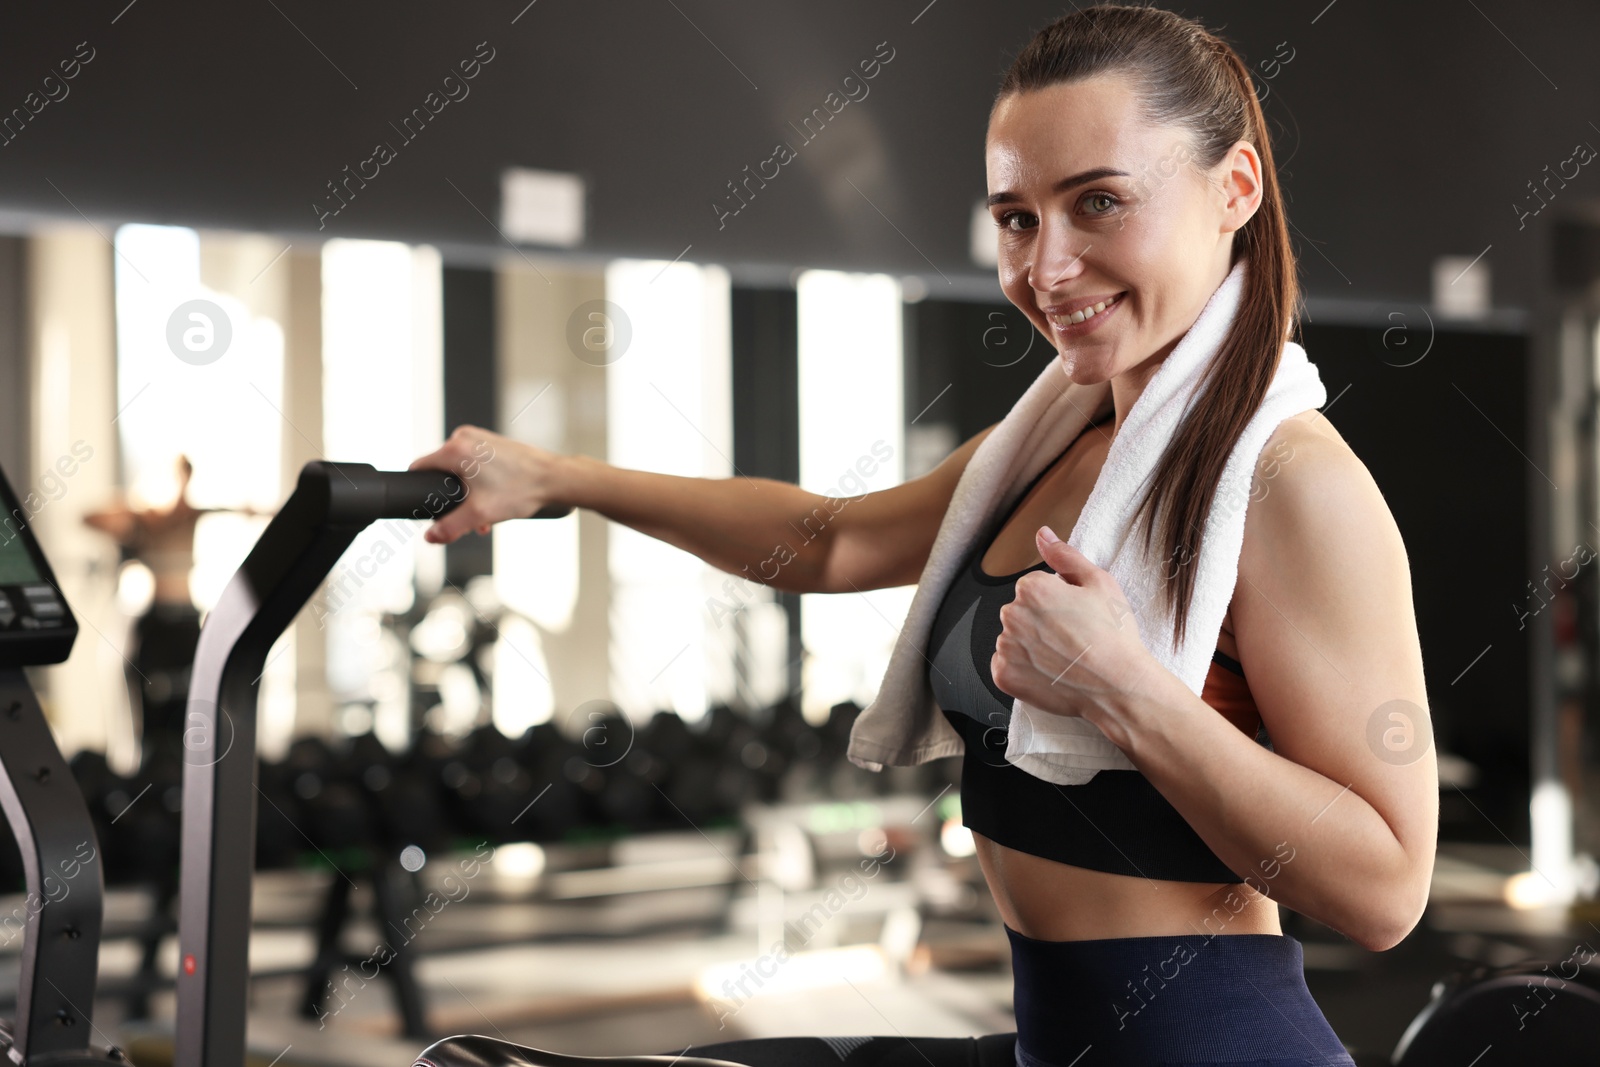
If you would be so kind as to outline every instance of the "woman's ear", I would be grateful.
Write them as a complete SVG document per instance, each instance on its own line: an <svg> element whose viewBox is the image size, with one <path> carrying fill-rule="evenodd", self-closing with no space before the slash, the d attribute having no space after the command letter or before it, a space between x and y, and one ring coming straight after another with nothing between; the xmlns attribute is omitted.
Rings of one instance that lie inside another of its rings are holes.
<svg viewBox="0 0 1600 1067"><path fill-rule="evenodd" d="M1223 177L1224 219L1223 232L1233 232L1243 227L1259 208L1264 194L1260 157L1251 142L1240 140L1230 152Z"/></svg>

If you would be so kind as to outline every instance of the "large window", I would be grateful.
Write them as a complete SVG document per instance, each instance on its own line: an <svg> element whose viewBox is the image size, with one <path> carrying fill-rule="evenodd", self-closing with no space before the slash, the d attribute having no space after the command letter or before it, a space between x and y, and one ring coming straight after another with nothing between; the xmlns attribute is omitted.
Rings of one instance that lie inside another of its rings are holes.
<svg viewBox="0 0 1600 1067"><path fill-rule="evenodd" d="M200 281L201 241L194 229L126 224L115 235L116 316L118 361L117 420L124 472L133 504L149 507L170 504L177 490L175 461L186 454L194 467L189 499L199 507L274 507L280 496L280 444L282 435L283 333L280 323L251 313L237 298L205 287ZM197 607L209 609L259 531L261 521L221 515L201 520L191 592Z"/></svg>
<svg viewBox="0 0 1600 1067"><path fill-rule="evenodd" d="M417 456L437 447L442 437L442 376L441 263L434 249L387 242L336 239L325 243L322 255L323 303L323 437L326 457L340 461L369 463L379 469L402 470ZM444 547L423 542L424 521L392 520L373 524L362 532L329 574L326 590L329 683L337 700L372 703L374 732L391 749L405 748L411 737L407 651L395 635L377 624L382 613L410 610L418 588L427 597L441 588Z"/></svg>
<svg viewBox="0 0 1600 1067"><path fill-rule="evenodd" d="M693 477L723 478L733 476L728 275L722 268L681 263L617 260L608 266L604 282L612 320L625 316L629 346L607 366L607 459L619 467ZM612 690L618 705L631 716L647 715L655 709L673 709L687 719L698 719L709 705L733 698L734 627L714 625L707 605L727 576L689 553L618 523L609 530L609 569L611 578ZM598 329L622 329L621 321L597 322Z"/></svg>
<svg viewBox="0 0 1600 1067"><path fill-rule="evenodd" d="M188 456L194 470L187 498L196 508L270 510L282 499L281 444L286 428L282 417L284 337L282 325L270 316L254 314L240 299L202 284L202 249L248 238L164 226L124 225L114 235L117 362L117 432L130 505L140 508L165 508L177 498L177 457ZM201 517L195 528L190 598L202 612L211 609L268 521L264 516L220 509ZM286 640L273 649L262 683L262 733L266 746L292 726L294 715L293 655ZM125 566L119 585L123 607L133 615L145 610L153 591L150 572L137 560Z"/></svg>
<svg viewBox="0 0 1600 1067"><path fill-rule="evenodd" d="M900 285L891 276L806 270L798 279L800 485L828 497L847 498L897 485L904 479L903 436L903 372ZM867 704L877 691L914 590L913 586L871 591L802 596L802 638L807 654L804 678L804 712L814 720L835 703L848 699ZM831 504L836 509L849 506L840 499ZM806 535L820 533L813 523Z"/></svg>

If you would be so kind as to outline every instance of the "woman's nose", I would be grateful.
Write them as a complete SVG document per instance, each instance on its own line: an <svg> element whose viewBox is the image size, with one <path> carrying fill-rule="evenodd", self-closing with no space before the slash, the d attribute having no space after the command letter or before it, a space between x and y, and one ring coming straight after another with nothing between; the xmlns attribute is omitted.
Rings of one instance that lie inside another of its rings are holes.
<svg viewBox="0 0 1600 1067"><path fill-rule="evenodd" d="M1039 237L1034 247L1034 258L1028 269L1028 279L1033 289L1042 292L1052 292L1082 272L1082 259L1093 245L1084 238L1065 227L1048 228L1041 223Z"/></svg>

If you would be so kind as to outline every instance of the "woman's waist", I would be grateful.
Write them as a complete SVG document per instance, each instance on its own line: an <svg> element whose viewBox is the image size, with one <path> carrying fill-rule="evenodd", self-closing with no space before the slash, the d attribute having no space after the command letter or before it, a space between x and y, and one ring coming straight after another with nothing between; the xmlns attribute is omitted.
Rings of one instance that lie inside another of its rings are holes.
<svg viewBox="0 0 1600 1067"><path fill-rule="evenodd" d="M1242 883L1211 883L1154 879L1079 867L1009 848L974 832L973 837L980 865L1003 920L1010 928L1026 936L1050 942L1180 935L1281 935L1276 903Z"/></svg>
<svg viewBox="0 0 1600 1067"><path fill-rule="evenodd" d="M1221 946L1215 955L1236 961L1259 961L1251 966L1286 966L1303 971L1303 946L1296 937L1281 933L1259 933L1213 934L1195 933L1102 937L1062 940L1034 938L1004 924L1014 964L1034 978L1048 973L1051 982L1070 981L1098 983L1104 980L1101 968L1112 960L1153 961L1175 955L1181 958L1199 955L1214 945Z"/></svg>
<svg viewBox="0 0 1600 1067"><path fill-rule="evenodd" d="M1017 1033L1018 1063L1039 1065L1165 1063L1308 1063L1350 1065L1351 1061L1318 1008L1305 983L1303 947L1297 939L1282 934L1188 935L1103 938L1058 942L1030 938L1009 927Z"/></svg>
<svg viewBox="0 0 1600 1067"><path fill-rule="evenodd" d="M1299 940L1285 934L1181 935L1097 938L1063 941L1029 938L1007 925L1006 932L1010 947L1020 1033L1025 1016L1035 1014L1033 1008L1078 1004L1112 1005L1143 993L1147 997L1160 986L1186 974L1218 989L1221 995L1256 999L1249 983L1279 988L1285 983L1304 982L1303 948Z"/></svg>

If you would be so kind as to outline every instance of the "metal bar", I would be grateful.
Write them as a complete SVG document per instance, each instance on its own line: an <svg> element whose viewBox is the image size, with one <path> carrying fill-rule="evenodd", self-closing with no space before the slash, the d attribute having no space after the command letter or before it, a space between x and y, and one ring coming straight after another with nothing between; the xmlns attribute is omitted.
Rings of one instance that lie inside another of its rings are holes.
<svg viewBox="0 0 1600 1067"><path fill-rule="evenodd" d="M178 1067L242 1067L244 1062L251 888L254 860L256 812L255 717L259 680L268 650L366 523L329 526L329 484L325 473L308 478L309 466L295 491L261 537L208 616L197 647L185 720L176 1057Z"/></svg>

